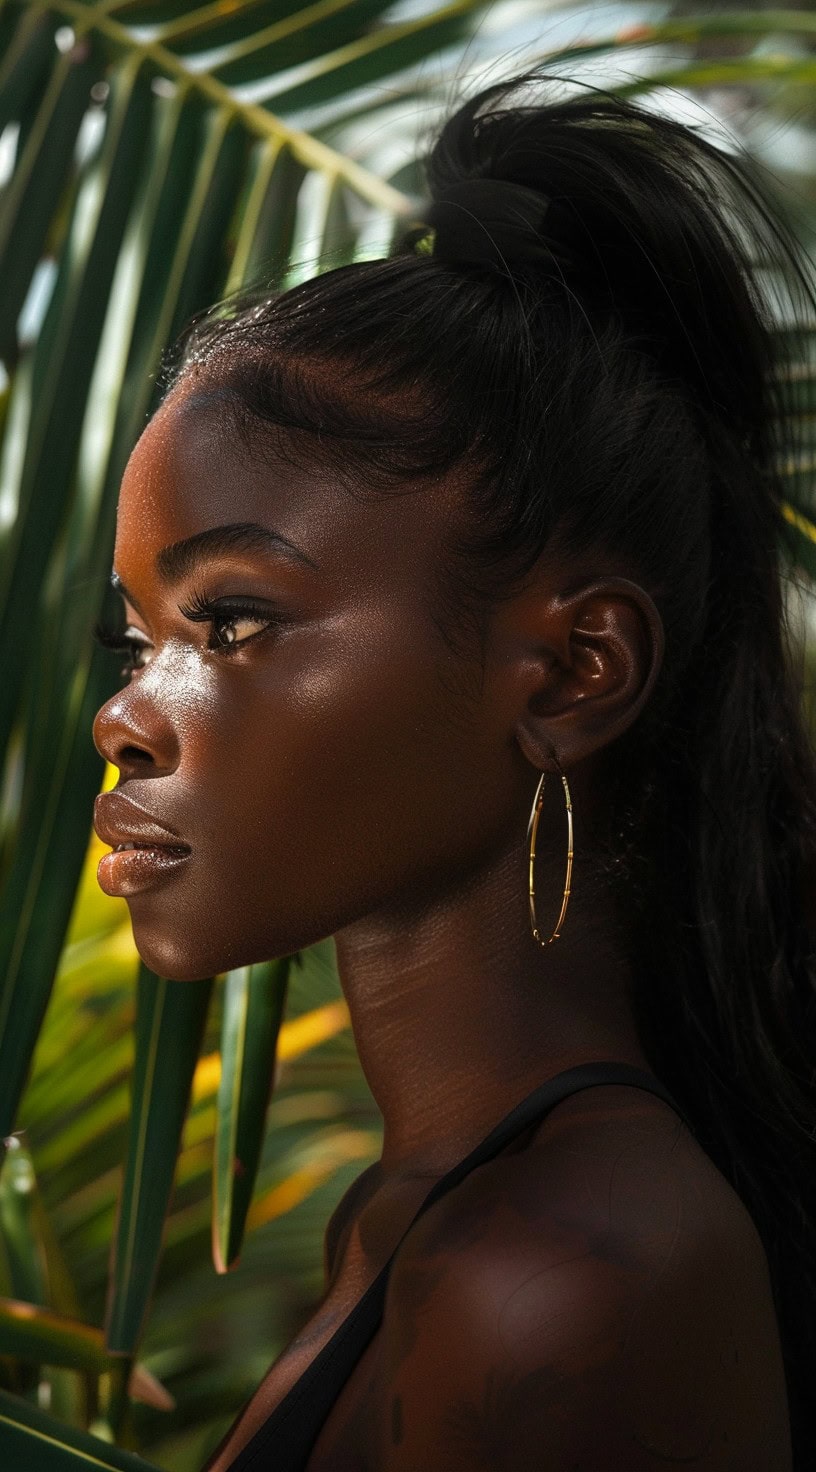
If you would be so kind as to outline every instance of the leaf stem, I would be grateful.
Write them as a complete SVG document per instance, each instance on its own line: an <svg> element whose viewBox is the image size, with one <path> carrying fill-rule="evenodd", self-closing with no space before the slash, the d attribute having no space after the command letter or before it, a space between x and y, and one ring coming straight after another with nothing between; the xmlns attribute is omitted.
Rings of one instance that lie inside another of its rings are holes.
<svg viewBox="0 0 816 1472"><path fill-rule="evenodd" d="M251 132L262 138L274 138L289 145L292 151L308 168L339 175L360 196L376 207L397 215L410 213L411 202L408 197L351 159L303 131L289 127L264 107L239 101L229 88L205 71L192 71L169 50L156 41L138 39L121 23L105 13L101 6L86 5L82 0L33 0L38 9L58 12L70 20L77 36L94 29L117 47L132 55L137 54L183 86L198 90L212 105L229 110Z"/></svg>

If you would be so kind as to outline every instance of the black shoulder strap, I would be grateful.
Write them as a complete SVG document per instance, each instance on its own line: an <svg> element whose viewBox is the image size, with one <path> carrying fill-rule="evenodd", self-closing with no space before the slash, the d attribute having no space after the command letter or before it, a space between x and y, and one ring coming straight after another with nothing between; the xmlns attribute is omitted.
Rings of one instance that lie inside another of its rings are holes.
<svg viewBox="0 0 816 1472"><path fill-rule="evenodd" d="M260 1458L271 1457L276 1472L302 1472L314 1443L340 1391L377 1330L382 1318L389 1273L395 1254L419 1217L474 1169L493 1158L527 1126L543 1118L555 1105L574 1093L599 1084L623 1084L641 1088L664 1099L693 1131L691 1124L668 1090L651 1074L631 1064L601 1061L575 1066L551 1078L520 1102L470 1153L435 1184L419 1208L387 1263L324 1347L230 1466L230 1472L260 1472Z"/></svg>

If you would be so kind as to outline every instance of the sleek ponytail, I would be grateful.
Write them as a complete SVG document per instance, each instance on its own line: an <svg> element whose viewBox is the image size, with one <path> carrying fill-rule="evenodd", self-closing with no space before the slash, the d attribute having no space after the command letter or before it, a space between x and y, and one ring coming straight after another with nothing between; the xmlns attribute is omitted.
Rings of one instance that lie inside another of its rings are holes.
<svg viewBox="0 0 816 1472"><path fill-rule="evenodd" d="M471 543L451 548L451 592L475 606L527 571L556 532L560 549L612 548L654 598L666 628L666 659L650 703L630 732L609 748L609 830L596 861L617 897L636 975L635 1008L642 1044L652 1066L688 1113L701 1144L746 1204L766 1249L782 1339L797 1472L816 1467L816 959L813 912L816 866L816 776L787 629L783 584L789 561L781 466L791 446L779 392L781 359L767 304L769 280L812 312L813 295L798 251L744 162L717 149L688 127L594 90L559 102L541 101L548 79L525 77L481 93L448 120L427 162L431 202L391 259L347 266L196 325L177 375L213 366L234 390L239 422L247 430L258 417L308 434L290 437L301 453L333 454L343 473L386 488L407 475L434 478L458 461L472 468L477 530ZM520 102L511 100L521 83L536 85Z"/></svg>

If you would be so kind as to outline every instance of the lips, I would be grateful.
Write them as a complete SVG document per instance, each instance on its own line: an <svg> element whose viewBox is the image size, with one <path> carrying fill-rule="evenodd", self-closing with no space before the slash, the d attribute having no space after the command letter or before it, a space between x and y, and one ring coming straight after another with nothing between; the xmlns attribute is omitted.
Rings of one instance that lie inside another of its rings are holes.
<svg viewBox="0 0 816 1472"><path fill-rule="evenodd" d="M140 807L132 800L119 791L98 794L94 803L93 826L98 837L117 851L132 848L139 849L164 850L178 854L190 853L190 846L183 841L174 829Z"/></svg>
<svg viewBox="0 0 816 1472"><path fill-rule="evenodd" d="M93 825L98 836L114 849L100 859L97 871L98 881L105 894L130 898L144 890L153 890L186 866L191 850L174 829L141 807L121 791L99 794L95 799Z"/></svg>

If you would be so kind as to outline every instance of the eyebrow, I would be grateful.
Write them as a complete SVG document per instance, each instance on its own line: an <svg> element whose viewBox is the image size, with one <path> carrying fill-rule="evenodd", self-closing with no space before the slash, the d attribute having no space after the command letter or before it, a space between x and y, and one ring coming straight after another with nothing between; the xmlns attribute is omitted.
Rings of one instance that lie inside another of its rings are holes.
<svg viewBox="0 0 816 1472"><path fill-rule="evenodd" d="M161 583L169 588L189 575L201 564L221 555L233 552L255 552L283 554L317 569L317 564L304 552L280 533L254 522L226 524L210 528L161 549L154 560ZM138 603L128 591L118 574L113 570L110 579L112 587L119 592L141 613Z"/></svg>

